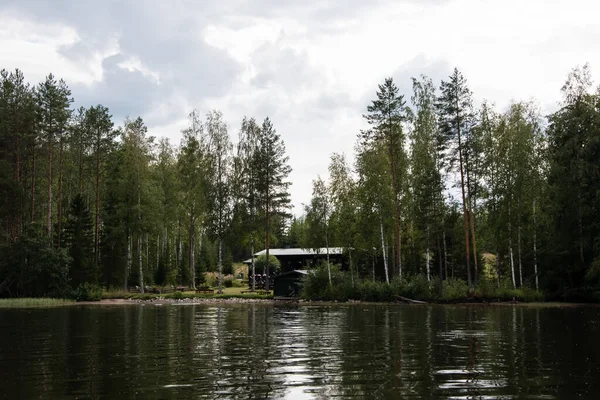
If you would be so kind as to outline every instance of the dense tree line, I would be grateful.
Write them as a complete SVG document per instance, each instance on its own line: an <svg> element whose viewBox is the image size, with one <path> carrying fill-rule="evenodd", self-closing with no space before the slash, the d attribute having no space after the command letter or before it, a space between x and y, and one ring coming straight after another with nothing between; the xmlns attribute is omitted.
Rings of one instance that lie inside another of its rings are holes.
<svg viewBox="0 0 600 400"><path fill-rule="evenodd" d="M370 128L358 135L353 169L342 154L331 155L328 184L319 177L314 181L313 197L304 215L291 223L290 235L301 247L340 246L346 248L352 277L390 280L422 275L434 286L450 278L464 279L470 290L489 285L540 290L550 298L569 299L600 299L600 90L593 90L588 66L573 69L562 89L563 99L558 111L544 117L534 102L514 102L501 112L488 102L475 109L467 80L457 69L436 88L432 80L424 76L414 79L412 94L401 94L391 78L386 79L379 87L364 117Z"/></svg>
<svg viewBox="0 0 600 400"><path fill-rule="evenodd" d="M234 140L221 112L191 113L179 147L150 135L142 118L127 119L118 126L102 104L74 110L68 84L50 75L36 87L28 84L20 71L0 73L0 296L63 296L83 284L97 284L109 288L169 284L198 285L207 271L228 272L232 263L271 246L315 248L344 247L351 284L368 279L392 283L417 277L442 290L445 282L461 279L470 291L489 286L542 290L549 298L574 299L600 298L600 91L593 88L588 67L574 68L562 89L563 99L557 111L544 117L534 102L514 102L501 111L488 101L475 108L467 80L457 69L438 85L424 75L412 80L413 92L401 94L391 77L382 82L364 116L368 129L358 132L353 165L343 154L333 153L329 165L329 179L315 178L312 198L301 216L290 220L289 167L285 146L268 117L261 123L245 116ZM332 286L336 272L326 262L326 279ZM263 269L269 270L269 256Z"/></svg>
<svg viewBox="0 0 600 400"><path fill-rule="evenodd" d="M239 260L255 252L254 247L277 245L285 240L285 223L289 214L289 167L284 144L268 117L259 125L252 117L242 121L238 146L234 151L228 127L219 111L211 111L203 118L197 110L191 113L180 146L173 146L167 139L155 140L141 118L127 119L117 127L108 109L101 105L72 109L73 100L67 84L51 75L36 87L28 84L20 70L0 72L0 296L67 296L82 285L101 285L107 288L126 288L136 286L181 284L193 287L204 279L204 271L230 272L233 259Z"/></svg>

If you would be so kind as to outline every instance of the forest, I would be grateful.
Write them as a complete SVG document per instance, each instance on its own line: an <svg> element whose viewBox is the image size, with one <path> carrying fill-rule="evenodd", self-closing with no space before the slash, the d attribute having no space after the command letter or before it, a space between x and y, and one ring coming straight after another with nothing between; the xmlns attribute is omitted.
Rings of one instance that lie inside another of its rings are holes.
<svg viewBox="0 0 600 400"><path fill-rule="evenodd" d="M141 117L114 122L109 109L99 104L75 109L68 83L51 75L36 85L27 82L21 70L0 72L0 297L65 297L84 284L113 289L152 285L200 285L207 271L231 273L232 263L242 261L257 251L274 247L343 247L348 263L343 272L327 263L322 268L329 286L336 285L335 277L343 274L353 285L372 280L384 285L418 280L443 291L446 283L462 282L469 294L483 287L528 288L551 300L600 301L600 88L594 88L588 65L574 68L566 78L558 111L544 116L535 101L515 101L501 110L488 100L476 107L466 79L457 68L438 85L425 75L412 79L412 93L401 93L391 77L375 88L372 102L365 105L363 117L368 128L356 133L354 160L332 149L327 178L315 177L311 201L293 217L289 192L291 168L284 143L271 120L245 117L236 128L226 125L221 111L191 112L179 145L152 136Z"/></svg>

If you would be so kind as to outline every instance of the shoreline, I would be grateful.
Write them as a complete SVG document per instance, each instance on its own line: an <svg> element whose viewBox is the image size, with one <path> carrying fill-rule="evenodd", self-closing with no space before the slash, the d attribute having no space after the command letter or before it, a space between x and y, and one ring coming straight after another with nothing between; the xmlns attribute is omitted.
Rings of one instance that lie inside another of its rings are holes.
<svg viewBox="0 0 600 400"><path fill-rule="evenodd" d="M413 304L401 302L374 302L352 301L341 302L286 299L255 299L233 298L194 298L176 299L161 298L148 300L136 299L105 299L98 301L74 302L65 306L78 305L113 306L134 305L153 305L157 306L170 305L206 305L225 304L229 305L234 304L255 304L283 306L360 306L369 305L388 306L392 305L397 306L423 307L430 306L471 306L484 307L495 306L497 307L514 306L549 308L586 307L600 307L600 304L594 303L572 303L550 302L469 302L445 303L431 303Z"/></svg>

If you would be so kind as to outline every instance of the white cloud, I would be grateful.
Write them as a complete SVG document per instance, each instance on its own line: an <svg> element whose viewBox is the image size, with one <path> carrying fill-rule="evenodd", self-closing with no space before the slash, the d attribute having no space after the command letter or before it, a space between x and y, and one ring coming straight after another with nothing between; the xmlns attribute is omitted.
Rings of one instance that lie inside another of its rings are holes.
<svg viewBox="0 0 600 400"><path fill-rule="evenodd" d="M20 68L32 82L40 82L51 72L71 83L78 83L91 84L102 80L102 60L107 56L118 53L118 42L114 39L109 38L102 48L98 48L87 60L73 60L65 57L60 50L81 44L81 40L76 30L71 27L56 23L45 24L28 20L21 16L0 12L0 67L7 69Z"/></svg>

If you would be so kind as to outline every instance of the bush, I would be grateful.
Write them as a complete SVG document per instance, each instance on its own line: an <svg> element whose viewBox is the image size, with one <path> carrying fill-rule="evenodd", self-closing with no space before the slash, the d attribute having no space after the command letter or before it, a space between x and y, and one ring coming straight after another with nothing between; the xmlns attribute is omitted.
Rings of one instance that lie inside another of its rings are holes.
<svg viewBox="0 0 600 400"><path fill-rule="evenodd" d="M468 285L464 280L455 278L449 278L443 281L442 290L442 300L452 302L466 299L468 292Z"/></svg>
<svg viewBox="0 0 600 400"><path fill-rule="evenodd" d="M208 274L209 273L205 274L205 285L209 286L210 287L216 287L218 284L218 277L214 274L212 273Z"/></svg>
<svg viewBox="0 0 600 400"><path fill-rule="evenodd" d="M182 292L178 291L177 291L173 293L172 292L171 298L176 299L182 299L184 298L184 294Z"/></svg>
<svg viewBox="0 0 600 400"><path fill-rule="evenodd" d="M80 301L100 301L102 298L102 289L100 286L92 284L85 282L87 283L80 284L75 290L73 294L74 299L79 302Z"/></svg>
<svg viewBox="0 0 600 400"><path fill-rule="evenodd" d="M229 276L223 278L223 286L227 288L229 288L233 287L233 278Z"/></svg>

